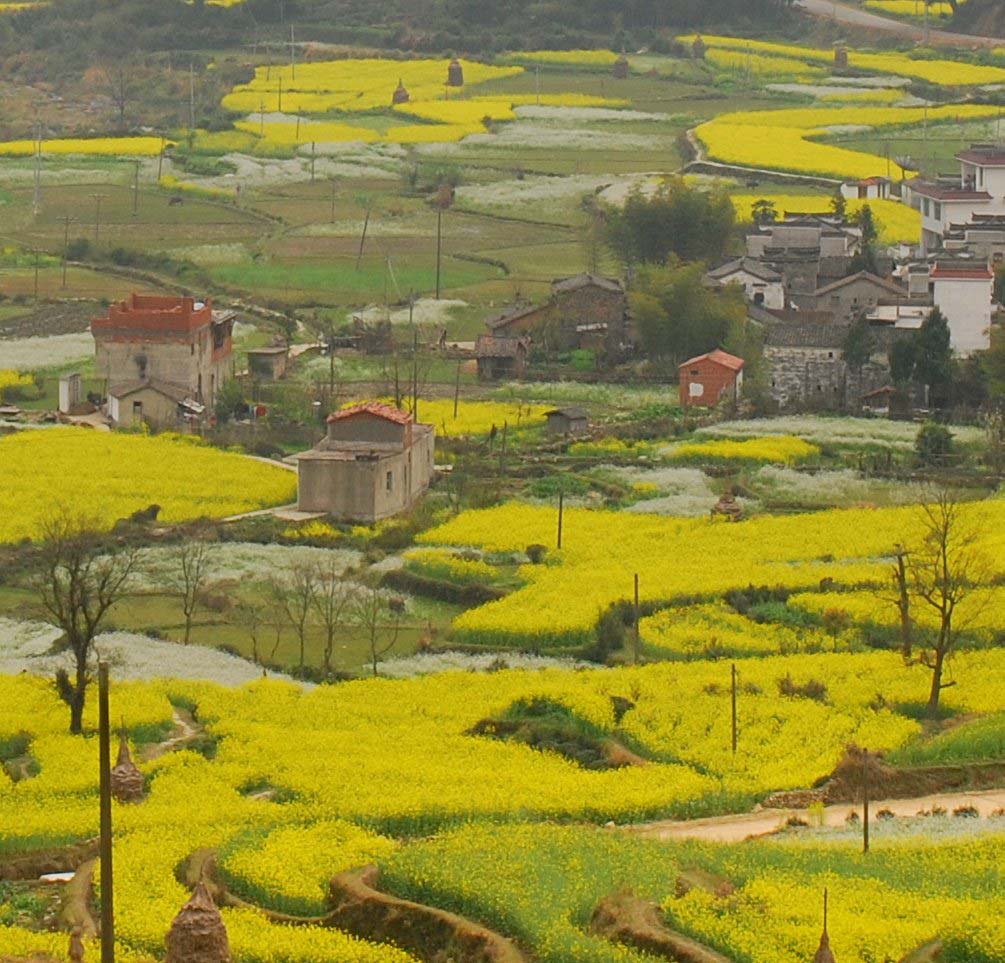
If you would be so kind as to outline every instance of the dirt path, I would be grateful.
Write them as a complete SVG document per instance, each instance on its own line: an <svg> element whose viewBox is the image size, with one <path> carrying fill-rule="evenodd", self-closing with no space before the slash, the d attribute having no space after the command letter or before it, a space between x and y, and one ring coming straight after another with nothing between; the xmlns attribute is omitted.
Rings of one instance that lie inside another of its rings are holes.
<svg viewBox="0 0 1005 963"><path fill-rule="evenodd" d="M201 734L202 730L187 710L174 708L172 718L174 729L169 737L162 742L148 748L142 757L143 761L150 761L165 755L180 747L189 744Z"/></svg>
<svg viewBox="0 0 1005 963"><path fill-rule="evenodd" d="M889 18L832 0L795 0L794 6L815 17L835 21L853 27L887 32L922 43L925 39L924 27ZM995 47L1005 45L1005 39L958 33L932 28L928 30L928 43L933 44L964 47Z"/></svg>
<svg viewBox="0 0 1005 963"><path fill-rule="evenodd" d="M731 843L771 834L780 828L790 816L795 815L812 822L805 810L766 809L752 813L683 821L661 821L617 827L621 830L647 838L661 840L690 839ZM985 818L997 809L1005 808L1005 789L983 791L938 794L908 799L878 800L870 804L871 814L886 809L898 816L913 816L922 810L930 810L935 806L941 807L949 813L962 806L972 806ZM841 826L850 810L861 810L861 805L845 803L825 807L824 822L827 826Z"/></svg>

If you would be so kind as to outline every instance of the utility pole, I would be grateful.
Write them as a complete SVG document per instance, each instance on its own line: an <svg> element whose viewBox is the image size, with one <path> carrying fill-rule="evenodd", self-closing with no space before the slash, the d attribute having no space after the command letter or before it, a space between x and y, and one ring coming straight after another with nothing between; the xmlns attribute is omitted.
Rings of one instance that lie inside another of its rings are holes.
<svg viewBox="0 0 1005 963"><path fill-rule="evenodd" d="M442 242L442 207L437 207L436 260L435 293L436 300L440 300L441 288L441 264Z"/></svg>
<svg viewBox="0 0 1005 963"><path fill-rule="evenodd" d="M540 64L535 65L535 82L536 104L540 106Z"/></svg>
<svg viewBox="0 0 1005 963"><path fill-rule="evenodd" d="M134 164L133 199L132 216L136 217L138 213L138 201L139 181L140 161L135 159Z"/></svg>
<svg viewBox="0 0 1005 963"><path fill-rule="evenodd" d="M295 56L294 33L294 26L291 22L290 27L290 51L291 73L291 82L295 80L295 69L296 65Z"/></svg>
<svg viewBox="0 0 1005 963"><path fill-rule="evenodd" d="M195 126L195 96L194 73L194 65L190 60L189 75L190 86L189 109L189 130L194 132Z"/></svg>
<svg viewBox="0 0 1005 963"><path fill-rule="evenodd" d="M260 137L264 137L264 99L260 99Z"/></svg>
<svg viewBox="0 0 1005 963"><path fill-rule="evenodd" d="M413 336L412 402L412 410L413 420L418 424L418 334L417 329L414 323L414 307L415 299L414 292L410 292L409 299L409 323Z"/></svg>
<svg viewBox="0 0 1005 963"><path fill-rule="evenodd" d="M157 183L160 185L162 175L162 171L165 148L166 148L166 139L162 134L161 139L161 144L158 159Z"/></svg>
<svg viewBox="0 0 1005 963"><path fill-rule="evenodd" d="M868 853L870 844L869 835L869 771L868 767L869 761L868 749L863 749L862 764L863 810L863 853Z"/></svg>
<svg viewBox="0 0 1005 963"><path fill-rule="evenodd" d="M461 366L462 362L458 360L456 369L453 412L454 419L458 418L459 396Z"/></svg>
<svg viewBox="0 0 1005 963"><path fill-rule="evenodd" d="M311 145L310 179L312 184L315 182L315 170L316 148L316 142L312 140Z"/></svg>
<svg viewBox="0 0 1005 963"><path fill-rule="evenodd" d="M33 291L34 301L38 302L39 284L39 252L37 248L34 251L34 282Z"/></svg>
<svg viewBox="0 0 1005 963"><path fill-rule="evenodd" d="M64 242L62 262L62 278L61 287L65 290L67 279L68 244L69 242L69 228L70 224L73 219L70 215L66 215L62 218L64 225Z"/></svg>
<svg viewBox="0 0 1005 963"><path fill-rule="evenodd" d="M33 157L34 171L33 178L34 182L33 195L33 216L37 217L40 211L41 201L41 162L42 144L41 127L36 110L36 117L33 129Z"/></svg>
<svg viewBox="0 0 1005 963"><path fill-rule="evenodd" d="M564 491L560 489L559 493L558 514L557 543L557 548L562 549L563 533L564 496Z"/></svg>
<svg viewBox="0 0 1005 963"><path fill-rule="evenodd" d="M737 671L736 664L732 662L731 671L731 744L733 755L737 750L738 733L737 718Z"/></svg>
<svg viewBox="0 0 1005 963"><path fill-rule="evenodd" d="M114 937L114 924L112 842L111 772L109 705L109 671L107 662L101 661L99 665L99 751L100 871L101 919L101 963L115 963Z"/></svg>
<svg viewBox="0 0 1005 963"><path fill-rule="evenodd" d="M331 183L330 210L330 219L331 223L335 223L336 203L336 181L332 178Z"/></svg>
<svg viewBox="0 0 1005 963"><path fill-rule="evenodd" d="M278 112L282 112L282 79L281 74L278 77Z"/></svg>
<svg viewBox="0 0 1005 963"><path fill-rule="evenodd" d="M94 238L96 246L99 242L100 234L100 224L101 204L103 199L107 198L108 195L99 193L92 193L91 196L95 201L96 206L95 223L95 236Z"/></svg>
<svg viewBox="0 0 1005 963"><path fill-rule="evenodd" d="M640 613L639 590L639 574L635 572L634 577L634 641L633 662L638 665L640 656Z"/></svg>

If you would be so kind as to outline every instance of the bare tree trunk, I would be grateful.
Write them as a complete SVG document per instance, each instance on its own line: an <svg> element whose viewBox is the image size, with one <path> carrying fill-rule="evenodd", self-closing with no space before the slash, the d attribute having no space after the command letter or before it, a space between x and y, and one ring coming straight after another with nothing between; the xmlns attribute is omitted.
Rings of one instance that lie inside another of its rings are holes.
<svg viewBox="0 0 1005 963"><path fill-rule="evenodd" d="M939 706L941 691L943 687L942 680L945 657L945 653L941 644L934 654L934 660L932 664L932 679L930 693L927 708L927 715L934 719L937 715Z"/></svg>

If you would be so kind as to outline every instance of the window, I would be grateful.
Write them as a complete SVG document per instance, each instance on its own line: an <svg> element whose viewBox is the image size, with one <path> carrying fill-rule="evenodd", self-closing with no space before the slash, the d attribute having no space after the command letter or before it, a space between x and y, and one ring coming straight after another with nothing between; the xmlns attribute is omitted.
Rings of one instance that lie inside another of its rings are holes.
<svg viewBox="0 0 1005 963"><path fill-rule="evenodd" d="M833 351L829 351L828 353L828 357L829 359L833 359L834 358L834 354Z"/></svg>
<svg viewBox="0 0 1005 963"><path fill-rule="evenodd" d="M386 474L386 490L389 492L393 491L393 472L389 471Z"/></svg>
<svg viewBox="0 0 1005 963"><path fill-rule="evenodd" d="M922 208L924 216L930 216L931 207L929 199L923 198L922 204Z"/></svg>
<svg viewBox="0 0 1005 963"><path fill-rule="evenodd" d="M696 368L690 370L689 375L692 377L696 377L700 376L700 370Z"/></svg>
<svg viewBox="0 0 1005 963"><path fill-rule="evenodd" d="M765 300L765 296L764 292L759 291L754 293L754 303L757 305L763 305Z"/></svg>
<svg viewBox="0 0 1005 963"><path fill-rule="evenodd" d="M933 215L936 220L941 220L942 216L942 207L941 203L937 202L933 202Z"/></svg>

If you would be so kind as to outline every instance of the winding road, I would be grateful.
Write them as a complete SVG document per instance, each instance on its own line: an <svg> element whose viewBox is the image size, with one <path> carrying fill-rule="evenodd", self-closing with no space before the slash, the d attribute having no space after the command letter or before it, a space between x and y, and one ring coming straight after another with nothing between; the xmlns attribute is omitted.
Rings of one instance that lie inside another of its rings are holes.
<svg viewBox="0 0 1005 963"><path fill-rule="evenodd" d="M835 21L852 27L889 32L905 38L921 42L925 40L925 28L903 21L895 20L833 0L795 0L794 6L815 17ZM928 31L928 43L961 47L994 47L1005 46L1005 39L957 33L933 28Z"/></svg>

